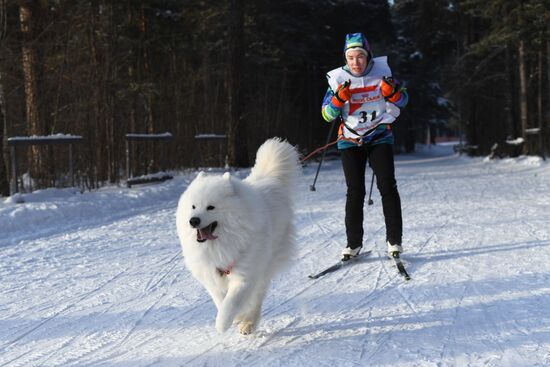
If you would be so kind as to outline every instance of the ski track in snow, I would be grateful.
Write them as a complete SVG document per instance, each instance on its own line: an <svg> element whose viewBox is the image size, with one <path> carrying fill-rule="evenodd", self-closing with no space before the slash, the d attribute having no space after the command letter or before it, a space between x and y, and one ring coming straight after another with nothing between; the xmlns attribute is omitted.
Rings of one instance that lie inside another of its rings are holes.
<svg viewBox="0 0 550 367"><path fill-rule="evenodd" d="M70 211L57 201L48 206L48 198L24 204L0 204L0 220L8 224L8 236L1 235L0 259L0 366L452 366L550 366L550 168L550 164L528 157L496 161L455 156L446 147L423 148L413 155L397 156L396 172L403 206L405 252L402 259L412 279L405 282L385 252L385 231L380 197L375 187L372 206L365 205L365 250L373 250L371 255L343 269L312 281L307 276L335 263L346 243L344 224L345 183L339 161L325 161L314 192L308 191L316 170L315 163L304 168L297 195L296 212L299 245L294 266L275 278L266 298L258 331L250 336L240 336L235 326L221 336L214 329L216 309L206 292L185 269L175 229L175 211L178 198L195 174L187 174L161 185L83 194L83 213L78 212L78 199L71 199ZM29 229L5 221L26 220ZM244 178L246 170L235 173Z"/></svg>

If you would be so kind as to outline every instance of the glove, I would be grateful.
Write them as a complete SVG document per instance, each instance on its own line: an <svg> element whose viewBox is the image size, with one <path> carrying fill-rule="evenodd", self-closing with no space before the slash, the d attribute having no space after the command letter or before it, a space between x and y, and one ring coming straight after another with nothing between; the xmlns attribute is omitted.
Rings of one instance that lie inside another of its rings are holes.
<svg viewBox="0 0 550 367"><path fill-rule="evenodd" d="M397 81L395 80L391 77L386 77L384 76L381 83L381 95L387 99L391 99L399 92L401 88Z"/></svg>
<svg viewBox="0 0 550 367"><path fill-rule="evenodd" d="M331 101L335 106L339 107L343 107L343 106L351 97L351 92L349 88L350 84L351 84L351 80L349 80L339 85Z"/></svg>

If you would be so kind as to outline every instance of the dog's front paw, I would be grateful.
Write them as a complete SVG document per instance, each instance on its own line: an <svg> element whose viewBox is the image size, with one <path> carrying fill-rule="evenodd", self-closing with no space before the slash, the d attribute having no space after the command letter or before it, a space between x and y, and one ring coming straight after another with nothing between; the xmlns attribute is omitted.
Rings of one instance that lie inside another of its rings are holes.
<svg viewBox="0 0 550 367"><path fill-rule="evenodd" d="M229 329L231 325L231 321L219 314L218 315L216 318L216 328L217 332L221 334L225 332Z"/></svg>
<svg viewBox="0 0 550 367"><path fill-rule="evenodd" d="M244 335L248 335L253 333L254 331L254 325L252 322L244 321L239 324L239 329L241 334Z"/></svg>

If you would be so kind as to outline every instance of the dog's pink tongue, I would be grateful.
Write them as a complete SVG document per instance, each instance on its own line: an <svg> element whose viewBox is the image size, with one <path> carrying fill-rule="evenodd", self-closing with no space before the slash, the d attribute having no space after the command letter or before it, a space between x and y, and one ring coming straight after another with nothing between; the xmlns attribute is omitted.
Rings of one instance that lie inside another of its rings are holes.
<svg viewBox="0 0 550 367"><path fill-rule="evenodd" d="M217 236L213 235L210 230L204 229L198 229L198 240L213 240L217 239Z"/></svg>

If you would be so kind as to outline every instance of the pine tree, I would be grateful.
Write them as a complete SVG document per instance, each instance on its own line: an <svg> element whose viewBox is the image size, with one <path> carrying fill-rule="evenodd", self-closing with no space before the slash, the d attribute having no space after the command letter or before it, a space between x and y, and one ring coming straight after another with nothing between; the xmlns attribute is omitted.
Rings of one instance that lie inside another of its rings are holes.
<svg viewBox="0 0 550 367"><path fill-rule="evenodd" d="M470 136L474 143L478 141L484 145L485 149L495 141L501 142L505 139L521 137L528 142L523 145L522 153L527 153L536 141L529 142L527 130L536 126L535 102L543 97L543 88L531 88L531 75L538 75L542 78L545 71L533 61L538 57L542 59L544 56L537 52L548 37L546 22L550 11L548 2L543 0L514 1L506 0L485 1L479 0L461 0L456 3L470 21L478 24L474 30L480 36L469 40L465 43L465 53L459 61L459 66L462 70L469 69L474 71L471 76L457 88L474 100L489 99L489 109L485 103L484 113L477 111L471 113L472 118L470 122L478 134ZM506 111L502 110L502 100L512 102L511 110ZM501 112L505 111L512 116L512 126L502 123L508 119ZM481 117L485 120L494 119L490 124L477 123ZM533 151L541 151L543 139L538 139L539 148ZM505 135L498 134L498 130L505 131ZM509 73L501 73L506 69Z"/></svg>
<svg viewBox="0 0 550 367"><path fill-rule="evenodd" d="M400 118L400 122L407 127L406 150L414 150L414 141L433 143L438 130L448 130L446 123L450 114L450 106L446 97L446 90L448 86L444 77L445 70L454 59L456 52L455 33L457 17L451 1L422 1L396 0L393 11L399 41L397 45L398 57L398 64L397 68L408 82L410 102L406 109L406 113Z"/></svg>

